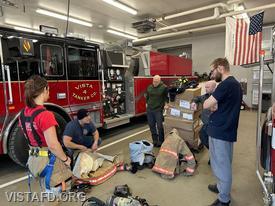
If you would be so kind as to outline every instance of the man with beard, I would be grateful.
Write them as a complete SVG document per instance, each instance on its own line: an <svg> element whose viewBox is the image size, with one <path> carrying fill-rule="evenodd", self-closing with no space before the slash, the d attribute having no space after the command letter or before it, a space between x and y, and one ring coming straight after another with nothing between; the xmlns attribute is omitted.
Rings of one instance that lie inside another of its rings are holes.
<svg viewBox="0 0 275 206"><path fill-rule="evenodd" d="M208 127L209 143L209 148L212 170L218 181L217 184L212 185L208 185L208 189L213 192L218 193L218 199L211 206L228 206L230 203L230 194L232 183L232 166L233 148L233 144L237 139L237 130L238 126L241 102L242 102L242 90L239 82L234 77L230 75L230 71L229 64L226 58L217 58L211 64L214 80L220 83L212 94L204 103L203 108L207 109L211 108L217 104L216 110L210 116Z"/></svg>

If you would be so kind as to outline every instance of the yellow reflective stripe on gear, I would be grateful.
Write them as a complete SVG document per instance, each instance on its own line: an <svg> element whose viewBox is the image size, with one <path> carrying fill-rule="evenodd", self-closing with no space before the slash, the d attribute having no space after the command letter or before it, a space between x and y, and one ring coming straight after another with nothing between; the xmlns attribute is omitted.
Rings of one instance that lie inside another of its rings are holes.
<svg viewBox="0 0 275 206"><path fill-rule="evenodd" d="M35 156L48 157L48 151L39 151L38 153L34 152L33 153L30 149L29 151L29 155Z"/></svg>
<svg viewBox="0 0 275 206"><path fill-rule="evenodd" d="M48 151L39 151L39 152L38 156L47 157L48 155Z"/></svg>

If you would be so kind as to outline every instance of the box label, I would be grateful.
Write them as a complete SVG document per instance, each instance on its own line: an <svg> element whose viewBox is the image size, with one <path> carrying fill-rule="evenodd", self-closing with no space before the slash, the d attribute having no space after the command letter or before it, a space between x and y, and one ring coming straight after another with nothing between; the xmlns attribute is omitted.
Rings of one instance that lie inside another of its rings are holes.
<svg viewBox="0 0 275 206"><path fill-rule="evenodd" d="M172 108L170 112L170 115L180 117L180 110L179 110Z"/></svg>
<svg viewBox="0 0 275 206"><path fill-rule="evenodd" d="M194 114L184 113L182 115L183 118L189 120L193 120L193 115Z"/></svg>
<svg viewBox="0 0 275 206"><path fill-rule="evenodd" d="M190 109L191 105L189 101L181 100L180 101L180 107L188 109Z"/></svg>

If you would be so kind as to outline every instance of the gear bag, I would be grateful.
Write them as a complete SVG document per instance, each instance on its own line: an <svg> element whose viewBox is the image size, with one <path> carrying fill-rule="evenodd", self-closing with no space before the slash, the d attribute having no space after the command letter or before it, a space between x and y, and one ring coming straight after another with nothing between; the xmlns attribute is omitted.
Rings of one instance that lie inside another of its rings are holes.
<svg viewBox="0 0 275 206"><path fill-rule="evenodd" d="M140 141L136 141L129 144L130 154L131 162L134 163L138 163L140 166L144 164L145 163L147 164L151 162L149 161L153 161L153 158L150 157L154 156L152 152L153 146L154 145L146 140L142 140ZM148 154L148 158L147 156Z"/></svg>

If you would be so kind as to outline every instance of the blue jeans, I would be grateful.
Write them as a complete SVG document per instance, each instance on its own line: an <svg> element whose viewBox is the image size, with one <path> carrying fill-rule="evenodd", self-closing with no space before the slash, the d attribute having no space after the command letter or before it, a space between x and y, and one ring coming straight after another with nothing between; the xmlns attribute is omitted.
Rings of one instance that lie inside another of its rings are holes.
<svg viewBox="0 0 275 206"><path fill-rule="evenodd" d="M225 202L225 203L230 201L230 195L232 184L232 169L233 147L233 142L224 141L219 139L214 138L209 136L209 150L210 154L211 166L213 173L216 177L218 181L217 186L219 191L218 198L221 202Z"/></svg>
<svg viewBox="0 0 275 206"><path fill-rule="evenodd" d="M147 118L151 133L153 142L153 144L162 144L164 140L164 136L163 119L163 112L162 110L158 111L153 111L147 110Z"/></svg>
<svg viewBox="0 0 275 206"><path fill-rule="evenodd" d="M82 145L86 146L87 148L91 148L94 143L94 138L91 136L84 136L83 143ZM100 137L98 141L98 146L102 143L102 139Z"/></svg>

